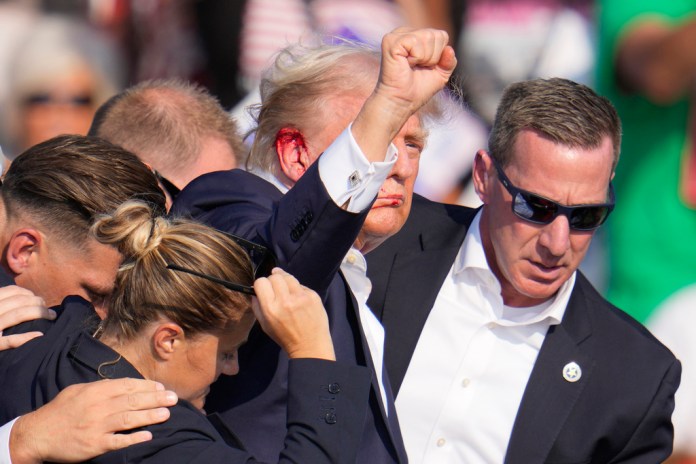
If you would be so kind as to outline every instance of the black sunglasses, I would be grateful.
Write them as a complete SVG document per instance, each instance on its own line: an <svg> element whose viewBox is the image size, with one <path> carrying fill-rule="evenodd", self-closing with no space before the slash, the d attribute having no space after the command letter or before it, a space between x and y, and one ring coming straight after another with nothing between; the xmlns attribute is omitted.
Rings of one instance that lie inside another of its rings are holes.
<svg viewBox="0 0 696 464"><path fill-rule="evenodd" d="M613 185L609 183L609 202L602 204L587 204L572 206L566 206L544 197L514 186L493 158L491 158L498 174L498 178L501 183L512 196L511 206L514 214L527 221L539 224L550 224L559 214L567 217L571 229L579 231L591 231L602 225L606 220L614 207L614 196Z"/></svg>
<svg viewBox="0 0 696 464"><path fill-rule="evenodd" d="M272 270L276 265L276 260L272 252L265 247L235 235L223 232L222 233L233 240L247 252L252 262L254 274L254 279L270 276ZM256 295L253 287L225 280L187 268L173 264L167 264L166 269L189 274L205 279L224 286L225 288L250 295Z"/></svg>
<svg viewBox="0 0 696 464"><path fill-rule="evenodd" d="M46 93L35 93L27 96L23 99L23 105L27 107L34 106L40 106L52 104L65 104L77 107L83 107L92 105L93 99L90 94L77 94L65 97L60 97Z"/></svg>

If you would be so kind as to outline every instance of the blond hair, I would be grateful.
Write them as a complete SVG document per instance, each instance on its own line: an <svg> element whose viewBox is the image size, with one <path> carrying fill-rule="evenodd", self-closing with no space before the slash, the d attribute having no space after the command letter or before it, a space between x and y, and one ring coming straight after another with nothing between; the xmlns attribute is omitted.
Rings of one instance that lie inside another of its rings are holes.
<svg viewBox="0 0 696 464"><path fill-rule="evenodd" d="M252 285L253 271L249 255L228 236L205 225L184 219L171 219L153 216L149 207L140 201L126 202L112 214L101 217L93 226L92 233L99 242L117 247L124 256L124 261L118 272L115 289L109 300L107 316L102 325L105 334L115 336L122 341L130 339L149 323L163 316L179 325L189 334L208 332L224 328L229 323L238 322L250 309L250 296L227 289L221 285L200 277L167 269L167 265L173 264L243 285Z"/></svg>

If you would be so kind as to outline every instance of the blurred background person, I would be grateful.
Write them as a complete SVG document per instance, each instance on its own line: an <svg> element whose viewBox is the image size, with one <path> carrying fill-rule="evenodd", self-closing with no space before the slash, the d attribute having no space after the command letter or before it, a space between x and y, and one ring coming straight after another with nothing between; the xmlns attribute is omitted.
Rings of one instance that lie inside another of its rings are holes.
<svg viewBox="0 0 696 464"><path fill-rule="evenodd" d="M33 24L31 33L15 50L9 66L7 101L2 105L2 144L5 156L10 161L26 148L60 134L86 134L97 107L122 86L122 70L117 50L108 40L85 23L75 19L59 16L43 16Z"/></svg>
<svg viewBox="0 0 696 464"><path fill-rule="evenodd" d="M643 322L665 298L677 290L696 281L696 210L696 157L694 153L696 68L696 0L677 0L668 2L646 1L624 3L606 1L601 3L600 24L599 89L612 100L621 115L625 134L622 152L623 160L614 180L617 196L622 199L609 228L610 270L609 299Z"/></svg>
<svg viewBox="0 0 696 464"><path fill-rule="evenodd" d="M693 288L696 279L696 144L696 0L614 2L606 0L599 3L599 38L598 89L615 103L623 122L622 160L613 180L618 200L613 220L608 223L609 281L608 298L640 321L645 322L683 363L683 382L677 393L673 419L675 430L673 462L693 462L696 457L696 422L696 388L693 338L689 332L696 310L696 299Z"/></svg>

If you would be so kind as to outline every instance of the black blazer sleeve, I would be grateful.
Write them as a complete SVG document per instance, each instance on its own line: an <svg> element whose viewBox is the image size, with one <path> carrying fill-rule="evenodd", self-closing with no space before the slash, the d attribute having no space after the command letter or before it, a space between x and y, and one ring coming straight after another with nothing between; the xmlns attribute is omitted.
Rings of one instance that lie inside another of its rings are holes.
<svg viewBox="0 0 696 464"><path fill-rule="evenodd" d="M276 462L283 464L326 463L338 462L357 450L367 407L370 384L370 376L366 368L315 359L299 359L290 361L287 423L288 427L284 448ZM216 464L259 463L244 449L229 446L206 418L188 403L183 401L173 409L168 422L147 427L153 434L153 440L118 451L105 454L93 462L101 464L145 462L155 464L184 463Z"/></svg>

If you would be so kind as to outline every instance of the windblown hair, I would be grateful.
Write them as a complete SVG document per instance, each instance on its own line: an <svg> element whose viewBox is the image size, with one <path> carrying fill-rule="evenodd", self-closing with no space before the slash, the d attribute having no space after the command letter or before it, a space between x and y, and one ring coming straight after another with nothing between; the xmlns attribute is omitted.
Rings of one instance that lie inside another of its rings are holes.
<svg viewBox="0 0 696 464"><path fill-rule="evenodd" d="M261 104L251 109L251 113L256 122L255 136L246 166L251 169L257 168L272 172L277 165L275 143L278 132L285 127L293 127L303 132L310 127L321 127L336 116L330 112L334 108L328 104L334 98L349 95L367 98L377 81L380 63L380 52L372 47L355 42L333 38L331 43L325 41L313 46L298 44L292 45L280 51L273 64L265 73L260 84ZM438 99L434 98L418 112L421 117L439 118L440 114Z"/></svg>
<svg viewBox="0 0 696 464"><path fill-rule="evenodd" d="M246 156L246 149L243 144L235 121L222 107L216 98L201 86L178 79L144 81L109 99L97 112L88 134L102 137L135 153L157 170L178 173L184 172L200 153L205 140L211 136L227 143L235 157L236 164L241 165Z"/></svg>
<svg viewBox="0 0 696 464"><path fill-rule="evenodd" d="M89 237L89 229L98 215L114 211L120 205L129 199L138 199L149 203L156 212L163 214L165 210L165 199L154 175L136 156L120 147L98 138L73 135L66 135L53 138L31 147L14 160L4 178L0 192L8 219L25 215L63 242L79 246Z"/></svg>
<svg viewBox="0 0 696 464"><path fill-rule="evenodd" d="M252 309L250 296L227 289L221 285L200 277L167 269L169 263L244 285L253 285L253 271L251 261L247 253L228 236L206 225L183 219L169 219L152 215L151 209L144 203L133 201L124 204L111 215L105 215L95 222L91 232L99 242L117 247L125 257L117 275L115 290L109 300L107 317L102 324L104 334L116 336L121 341L132 339L143 328L162 316L179 325L190 335L222 329L227 324L237 322Z"/></svg>
<svg viewBox="0 0 696 464"><path fill-rule="evenodd" d="M621 143L621 124L615 109L609 100L597 94L587 86L562 78L538 79L515 83L507 87L501 99L489 137L489 150L493 158L503 167L511 161L513 145L518 134L523 130L533 130L557 144L561 144L569 147L596 148L600 146L603 138L609 136L612 141L614 155L612 173L618 163Z"/></svg>

